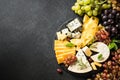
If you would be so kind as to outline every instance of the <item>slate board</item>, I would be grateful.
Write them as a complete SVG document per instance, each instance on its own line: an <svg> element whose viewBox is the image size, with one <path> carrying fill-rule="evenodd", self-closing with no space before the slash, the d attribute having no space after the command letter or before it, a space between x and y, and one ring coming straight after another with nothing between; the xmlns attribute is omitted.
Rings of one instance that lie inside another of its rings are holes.
<svg viewBox="0 0 120 80"><path fill-rule="evenodd" d="M56 69L60 67L57 63L56 60L53 49L53 42L55 35L56 32L60 25L66 21L66 20L77 17L71 10L71 7L75 1L76 0L0 0L0 79L3 80L85 80L86 76L82 77L83 76L75 76L65 71L64 70L62 75L61 75L56 72Z"/></svg>

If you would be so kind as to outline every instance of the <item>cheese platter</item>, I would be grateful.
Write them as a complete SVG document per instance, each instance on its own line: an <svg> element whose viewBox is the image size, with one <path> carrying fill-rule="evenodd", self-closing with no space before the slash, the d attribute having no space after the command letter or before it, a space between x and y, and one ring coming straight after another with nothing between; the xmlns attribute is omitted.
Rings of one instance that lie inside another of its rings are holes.
<svg viewBox="0 0 120 80"><path fill-rule="evenodd" d="M56 36L54 42L54 50L57 62L61 67L64 70L71 74L79 76L83 76L86 78L90 78L93 80L111 80L115 78L115 80L120 79L120 50L119 46L120 42L119 37L120 37L119 33L120 27L119 21L120 23L120 14L119 10L115 9L113 9L110 7L102 9L100 14L96 14L94 13L91 15L87 13L87 10L85 10L86 12L82 13L79 13L80 8L77 7L83 7L83 5L79 2L83 1L83 2L87 0L77 0L77 1L73 7L72 6L72 10L79 16L76 18L74 18L67 21L60 26L60 29L56 32ZM110 0L109 1L105 0L105 1L100 3L100 6L103 6L103 3L110 4L113 2L109 3ZM110 18L109 14L115 14L113 19L111 16ZM105 20L106 14L108 14L107 19L106 18ZM105 25L105 23L106 19L108 21ZM113 73L117 72L118 71L117 75ZM87 3L86 5L87 7L89 3ZM112 22L114 20L117 22ZM111 22L108 20L112 20ZM119 16L117 17L115 17L115 16ZM94 0L89 0L92 1ZM77 13L75 12L78 11Z"/></svg>

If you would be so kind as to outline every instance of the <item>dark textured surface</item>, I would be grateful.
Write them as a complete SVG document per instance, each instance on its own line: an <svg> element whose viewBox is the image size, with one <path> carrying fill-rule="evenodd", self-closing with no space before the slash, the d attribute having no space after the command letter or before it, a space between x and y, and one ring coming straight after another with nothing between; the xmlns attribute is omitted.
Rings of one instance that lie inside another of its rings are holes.
<svg viewBox="0 0 120 80"><path fill-rule="evenodd" d="M82 80L82 78L80 77L76 77L64 71L62 75L58 74L55 69L59 68L59 66L56 61L52 46L55 34L55 33L61 24L65 21L71 18L75 17L75 15L70 9L74 2L74 0L0 0L0 80L79 80L77 79Z"/></svg>

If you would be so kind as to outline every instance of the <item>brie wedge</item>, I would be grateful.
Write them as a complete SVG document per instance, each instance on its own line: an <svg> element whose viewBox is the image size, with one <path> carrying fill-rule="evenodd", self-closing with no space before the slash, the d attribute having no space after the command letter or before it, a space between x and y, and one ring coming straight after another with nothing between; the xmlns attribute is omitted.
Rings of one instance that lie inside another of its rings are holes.
<svg viewBox="0 0 120 80"><path fill-rule="evenodd" d="M81 49L79 49L77 55L76 53L77 61L76 63L69 66L68 69L70 71L76 73L84 73L88 72L92 70L92 68L89 63L86 57Z"/></svg>
<svg viewBox="0 0 120 80"><path fill-rule="evenodd" d="M110 51L107 45L101 42L98 42L91 44L96 46L93 47L97 49L93 49L97 51L95 52L99 52L98 53L92 56L91 55L92 60L96 61L97 62L102 62L106 61L109 57L110 53ZM100 61L99 57L101 54L102 59ZM91 48L91 50L92 50L92 49Z"/></svg>

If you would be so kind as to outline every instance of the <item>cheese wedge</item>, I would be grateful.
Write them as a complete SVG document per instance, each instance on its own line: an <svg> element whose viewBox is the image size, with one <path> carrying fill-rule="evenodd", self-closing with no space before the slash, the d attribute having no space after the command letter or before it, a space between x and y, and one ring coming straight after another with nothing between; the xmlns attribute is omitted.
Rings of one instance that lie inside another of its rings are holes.
<svg viewBox="0 0 120 80"><path fill-rule="evenodd" d="M110 55L110 51L107 45L102 42L98 42L94 43L90 46L95 45L94 47L95 47L97 52L99 53L96 54L91 56L92 60L94 60L96 62L102 62L106 61L109 57ZM103 59L99 60L98 56L100 56L98 55L102 54ZM94 48L94 50L95 50L95 49Z"/></svg>
<svg viewBox="0 0 120 80"><path fill-rule="evenodd" d="M81 49L79 49L77 54L76 55L78 62L78 64L76 61L76 63L69 66L68 69L70 71L76 73L84 73L88 72L92 70L92 68L89 63L86 57ZM79 63L79 59L81 59L80 61Z"/></svg>
<svg viewBox="0 0 120 80"><path fill-rule="evenodd" d="M93 54L92 53L88 47L86 46L83 48L82 49L86 55L86 56L90 56L89 57Z"/></svg>

